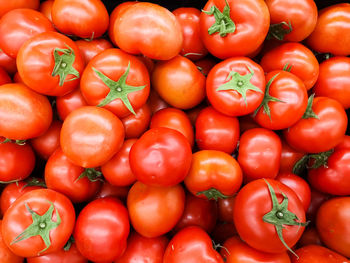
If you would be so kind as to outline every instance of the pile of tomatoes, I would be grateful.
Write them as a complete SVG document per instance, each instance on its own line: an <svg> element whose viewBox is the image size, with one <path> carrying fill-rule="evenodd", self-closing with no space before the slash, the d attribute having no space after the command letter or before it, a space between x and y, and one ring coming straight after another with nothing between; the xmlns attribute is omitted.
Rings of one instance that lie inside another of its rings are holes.
<svg viewBox="0 0 350 263"><path fill-rule="evenodd" d="M197 7L168 8L160 4L148 2L121 2L108 9L102 0L0 0L0 219L0 263L86 262L109 263L194 263L252 262L281 263L345 263L350 256L350 138L347 134L348 126L347 110L350 106L350 3L332 3L322 9L312 0L210 0Z"/></svg>

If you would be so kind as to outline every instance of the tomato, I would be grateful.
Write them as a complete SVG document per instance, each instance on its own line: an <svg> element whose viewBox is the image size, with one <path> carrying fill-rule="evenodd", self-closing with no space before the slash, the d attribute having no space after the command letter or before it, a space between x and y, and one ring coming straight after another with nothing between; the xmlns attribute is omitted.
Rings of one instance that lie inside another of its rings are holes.
<svg viewBox="0 0 350 263"><path fill-rule="evenodd" d="M151 119L151 111L150 107L146 102L143 106L135 111L135 115L131 114L121 119L125 129L125 137L126 139L133 138L138 138L148 129Z"/></svg>
<svg viewBox="0 0 350 263"><path fill-rule="evenodd" d="M211 57L205 57L205 58L198 60L194 62L197 67L201 72L204 76L207 76L209 72L217 63L217 61Z"/></svg>
<svg viewBox="0 0 350 263"><path fill-rule="evenodd" d="M70 113L63 123L60 136L60 144L65 155L75 164L87 168L91 168L99 166L107 162L121 147L124 140L124 128L121 121L114 114L107 110L102 108L91 106L86 106L77 109Z"/></svg>
<svg viewBox="0 0 350 263"><path fill-rule="evenodd" d="M320 10L318 17L316 26L314 30L311 35L307 38L306 42L311 49L321 53L331 53L337 56L346 56L350 54L350 3L340 3L338 4L334 4Z"/></svg>
<svg viewBox="0 0 350 263"><path fill-rule="evenodd" d="M182 28L183 42L182 48L180 52L181 55L186 57L194 61L198 60L206 56L208 52L201 40L200 33L200 28L199 24L201 11L196 8L190 7L181 7L172 11Z"/></svg>
<svg viewBox="0 0 350 263"><path fill-rule="evenodd" d="M176 234L169 242L164 254L163 263L175 263L179 262L184 263L200 262L213 263L223 263L224 261L220 255L217 251L213 249L212 242L208 234L203 230L199 227L194 226L190 226L183 229Z"/></svg>
<svg viewBox="0 0 350 263"><path fill-rule="evenodd" d="M292 251L290 248L295 245L303 233L305 225L305 212L302 203L292 189L285 185L275 180L267 179L258 179L246 184L237 194L234 207L234 222L239 236L250 246L261 251L271 253L281 253L287 250Z"/></svg>
<svg viewBox="0 0 350 263"><path fill-rule="evenodd" d="M152 87L155 89L162 99L172 106L181 109L189 109L194 107L200 103L205 97L205 78L191 60L181 56L177 56L167 61L161 61L156 64L151 76Z"/></svg>
<svg viewBox="0 0 350 263"><path fill-rule="evenodd" d="M27 86L41 94L53 96L63 96L78 87L81 75L84 68L84 61L79 49L73 40L61 34L54 32L44 32L33 37L26 41L21 47L18 53L16 61L20 77Z"/></svg>
<svg viewBox="0 0 350 263"><path fill-rule="evenodd" d="M109 17L108 12L102 1L98 0L55 0L51 11L53 23L58 30L64 34L69 35L73 35L77 36L81 38L91 38L91 39L100 37L107 30L109 22Z"/></svg>
<svg viewBox="0 0 350 263"><path fill-rule="evenodd" d="M0 254L1 262L4 263L22 263L24 260L25 259L21 257L14 254L7 246L4 242L3 240L2 231L0 231ZM1 230L2 221L1 219L0 222L0 228Z"/></svg>
<svg viewBox="0 0 350 263"><path fill-rule="evenodd" d="M51 105L47 97L41 95L33 91L24 85L22 84L11 83L0 86L0 135L10 139L19 140L24 140L36 137L42 135L50 126L52 119L52 110Z"/></svg>
<svg viewBox="0 0 350 263"><path fill-rule="evenodd" d="M314 222L319 208L322 204L330 198L330 195L320 192L311 187L311 198L309 207L306 216L307 214L307 218L312 222Z"/></svg>
<svg viewBox="0 0 350 263"><path fill-rule="evenodd" d="M52 21L52 17L51 13L52 7L54 0L44 0L46 1L41 1L39 8L39 11L46 17L51 21Z"/></svg>
<svg viewBox="0 0 350 263"><path fill-rule="evenodd" d="M301 247L309 245L318 245L322 246L322 243L318 233L315 227L310 227L308 226L303 233L303 234L298 242L298 247Z"/></svg>
<svg viewBox="0 0 350 263"><path fill-rule="evenodd" d="M237 160L243 172L244 181L248 182L256 179L263 178L270 178L272 179L276 177L278 173L281 155L281 149L282 147L280 138L272 131L267 129L261 128L256 128L245 131L241 136L239 148L238 152L238 156Z"/></svg>
<svg viewBox="0 0 350 263"><path fill-rule="evenodd" d="M135 110L140 108L146 103L149 93L150 86L148 70L143 63L139 61L136 57L128 54L119 49L113 49L108 49L100 53L93 58L86 67L82 76L80 87L82 94L89 105L96 105L99 107L103 107L109 110L119 117L125 117L132 113L135 115Z"/></svg>
<svg viewBox="0 0 350 263"><path fill-rule="evenodd" d="M187 188L191 193L205 199L211 199L226 198L236 193L242 185L242 171L237 161L233 157L226 153L220 151L210 150L202 150L193 154L191 168L184 181Z"/></svg>
<svg viewBox="0 0 350 263"><path fill-rule="evenodd" d="M103 51L110 48L114 48L110 41L107 40L102 38L98 38L100 39L94 39L90 40L82 39L75 41L76 44L80 50L82 55L84 58L86 64L94 57Z"/></svg>
<svg viewBox="0 0 350 263"><path fill-rule="evenodd" d="M23 8L38 9L39 7L40 1L38 0L19 0L13 1L1 0L0 3L1 8L0 13L0 18L5 14L11 10L19 8Z"/></svg>
<svg viewBox="0 0 350 263"><path fill-rule="evenodd" d="M2 230L4 242L15 254L24 257L30 257L42 255L54 252L63 248L72 233L75 221L75 210L70 200L64 195L49 189L38 189L26 193L17 199L8 209L3 217Z"/></svg>
<svg viewBox="0 0 350 263"><path fill-rule="evenodd" d="M107 197L114 197L119 199L123 201L124 204L126 200L130 187L128 186L116 186L109 184L106 180L102 185L99 191L95 196L95 199Z"/></svg>
<svg viewBox="0 0 350 263"><path fill-rule="evenodd" d="M30 9L25 8L21 9L16 9L11 11L7 13L1 18L0 25L0 47L5 53L14 58L16 58L19 50L25 41L38 34L43 32L54 31L55 30L50 20L41 13L37 11Z"/></svg>
<svg viewBox="0 0 350 263"><path fill-rule="evenodd" d="M196 120L195 127L196 145L202 150L213 150L222 151L226 153L231 154L236 149L240 133L239 124L237 117L231 117L223 114L217 111L212 107L207 107L202 109L198 115Z"/></svg>
<svg viewBox="0 0 350 263"><path fill-rule="evenodd" d="M151 109L152 114L153 114L159 110L165 108L169 106L159 95L152 87L150 93L148 100L148 103Z"/></svg>
<svg viewBox="0 0 350 263"><path fill-rule="evenodd" d="M347 88L350 84L350 57L340 57L333 57L327 60L323 61L320 65L320 73L316 83L313 88L313 92L315 92L316 96L323 96L335 99L342 104L345 109L350 108L350 93Z"/></svg>
<svg viewBox="0 0 350 263"><path fill-rule="evenodd" d="M286 43L276 47L265 53L262 58L260 64L266 73L275 70L281 70L285 68L298 77L302 80L307 90L311 89L316 82L319 74L319 64L315 56L310 49L300 43L290 42L292 43Z"/></svg>
<svg viewBox="0 0 350 263"><path fill-rule="evenodd" d="M65 120L69 113L78 108L88 105L81 93L80 89L76 89L71 92L65 95L60 97L56 97L56 104L57 112L61 120Z"/></svg>
<svg viewBox="0 0 350 263"><path fill-rule="evenodd" d="M342 141L338 144L336 146L334 149L336 152L336 150L345 149L349 149L350 147L350 137L349 135L345 135Z"/></svg>
<svg viewBox="0 0 350 263"><path fill-rule="evenodd" d="M117 186L128 186L132 184L136 181L136 177L131 170L129 160L129 155L131 148L138 139L129 139L125 140L122 146L118 152L107 162L101 166L101 170L104 177L110 184Z"/></svg>
<svg viewBox="0 0 350 263"><path fill-rule="evenodd" d="M240 134L242 134L246 131L255 128L261 128L261 126L255 122L252 115L245 115L238 118L240 127Z"/></svg>
<svg viewBox="0 0 350 263"><path fill-rule="evenodd" d="M151 238L160 236L170 231L180 219L184 210L185 194L181 185L177 185L169 187L155 187L146 185L140 182L136 182L131 188L128 194L127 203L131 224L136 231L143 236Z"/></svg>
<svg viewBox="0 0 350 263"><path fill-rule="evenodd" d="M218 222L215 227L212 233L211 234L212 239L218 244L222 244L229 238L235 235L237 235L237 232L234 223L222 222Z"/></svg>
<svg viewBox="0 0 350 263"><path fill-rule="evenodd" d="M265 86L265 79L264 72L260 65L245 57L236 57L227 59L217 64L212 68L207 77L206 86L206 91L208 99L213 107L218 111L229 116L242 116L253 112L260 104L264 98Z"/></svg>
<svg viewBox="0 0 350 263"><path fill-rule="evenodd" d="M115 17L112 21L109 30L109 34L112 41L114 43L126 52L133 54L142 54L152 59L161 60L168 60L176 56L181 51L183 39L181 27L175 16L167 9L157 4L146 2L137 2L137 3L125 6Z"/></svg>
<svg viewBox="0 0 350 263"><path fill-rule="evenodd" d="M129 158L131 170L137 179L143 183L154 186L173 186L183 181L187 174L191 166L192 152L190 144L184 135L173 129L162 127L151 129L144 133L133 146L130 151Z"/></svg>
<svg viewBox="0 0 350 263"><path fill-rule="evenodd" d="M94 200L86 205L80 213L76 221L73 235L79 252L86 258L95 262L111 262L120 257L126 249L127 245L127 240L130 230L128 212L124 205L117 198L107 197Z"/></svg>
<svg viewBox="0 0 350 263"><path fill-rule="evenodd" d="M343 107L338 101L325 97L316 97L314 100L311 96L309 99L308 107L302 119L284 131L283 133L287 143L296 150L311 153L316 153L328 151L340 143L344 136L347 128L347 116Z"/></svg>
<svg viewBox="0 0 350 263"><path fill-rule="evenodd" d="M237 236L233 236L225 241L222 247L220 252L226 263L239 263L243 262L256 263L264 262L265 263L290 263L290 259L287 253L288 252L284 252L276 254L272 254L264 252L259 251L251 247L245 243Z"/></svg>
<svg viewBox="0 0 350 263"><path fill-rule="evenodd" d="M142 262L163 263L163 257L168 241L168 240L165 236L161 236L152 238L147 238L140 235L136 232L133 232L128 239L128 243L127 248L123 255L118 259L113 262L116 263Z"/></svg>
<svg viewBox="0 0 350 263"><path fill-rule="evenodd" d="M6 71L1 66L0 69L0 85L5 85L3 84L11 83L12 81L10 77Z"/></svg>
<svg viewBox="0 0 350 263"><path fill-rule="evenodd" d="M269 36L273 37L279 40L291 41L296 42L300 42L306 38L312 33L316 26L317 21L318 13L317 7L315 1L311 0L299 0L295 1L281 0L267 0L266 3L268 7L271 21Z"/></svg>
<svg viewBox="0 0 350 263"><path fill-rule="evenodd" d="M196 120L201 110L202 110L207 107L207 104L205 103L201 103L195 107L185 112L190 121L192 126L195 127Z"/></svg>
<svg viewBox="0 0 350 263"><path fill-rule="evenodd" d="M296 254L298 255L298 259L297 257L291 257L291 262L294 263L349 263L350 261L346 258L339 254L323 246L317 245L307 245L309 246L304 246L296 250Z"/></svg>
<svg viewBox="0 0 350 263"><path fill-rule="evenodd" d="M255 51L263 42L268 32L270 21L270 15L266 3L261 0L243 0L235 1L231 0L227 1L221 0L217 1L209 0L205 5L200 16L200 32L202 40L205 46L211 54L221 59L225 59L230 57L245 56Z"/></svg>
<svg viewBox="0 0 350 263"><path fill-rule="evenodd" d="M9 56L0 49L0 67L2 67L7 73L13 75L15 72L16 74L17 68L16 63L16 59L13 58Z"/></svg>
<svg viewBox="0 0 350 263"><path fill-rule="evenodd" d="M162 109L156 112L152 117L150 124L150 129L154 128L163 127L164 127L176 130L183 134L186 137L192 148L194 144L194 133L192 125L187 115L181 110L175 108L167 107L169 108Z"/></svg>
<svg viewBox="0 0 350 263"><path fill-rule="evenodd" d="M265 95L262 103L254 113L254 120L262 127L274 130L278 130L285 129L296 123L303 115L307 107L308 99L307 91L303 82L293 74L282 70L275 70L270 72L266 76L266 86Z"/></svg>
<svg viewBox="0 0 350 263"><path fill-rule="evenodd" d="M287 144L283 138L281 139L282 145L282 149L281 153L280 166L279 172L282 173L297 173L298 171L293 169L299 160L300 161L305 155L305 153L296 150L291 147Z"/></svg>
<svg viewBox="0 0 350 263"><path fill-rule="evenodd" d="M229 223L233 223L233 210L235 199L235 197L228 197L230 198L220 199L219 199L217 203L218 207L218 219L223 222Z"/></svg>

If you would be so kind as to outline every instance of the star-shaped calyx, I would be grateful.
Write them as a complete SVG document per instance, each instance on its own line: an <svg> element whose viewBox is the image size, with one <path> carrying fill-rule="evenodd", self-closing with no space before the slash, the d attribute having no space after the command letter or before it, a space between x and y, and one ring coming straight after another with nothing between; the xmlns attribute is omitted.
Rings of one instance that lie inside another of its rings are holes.
<svg viewBox="0 0 350 263"><path fill-rule="evenodd" d="M290 21L287 22L283 21L283 22L275 24L271 24L269 30L267 37L267 39L272 39L274 38L281 41L283 40L285 35L291 33L293 29Z"/></svg>

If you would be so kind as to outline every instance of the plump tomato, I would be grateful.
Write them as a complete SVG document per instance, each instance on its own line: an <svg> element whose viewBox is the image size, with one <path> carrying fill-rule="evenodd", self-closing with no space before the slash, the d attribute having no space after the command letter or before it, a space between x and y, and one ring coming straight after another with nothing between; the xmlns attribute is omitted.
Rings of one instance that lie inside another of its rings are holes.
<svg viewBox="0 0 350 263"><path fill-rule="evenodd" d="M310 204L308 210L306 214L307 215L307 219L313 222L315 221L318 210L321 205L331 197L329 194L322 193L311 187L311 197Z"/></svg>
<svg viewBox="0 0 350 263"><path fill-rule="evenodd" d="M235 196L234 196L232 197L231 197L223 199L219 199L217 203L218 209L218 219L223 222L228 223L233 223L233 209L235 200Z"/></svg>
<svg viewBox="0 0 350 263"><path fill-rule="evenodd" d="M6 71L0 66L0 85L5 85L3 84L11 83L12 81L10 77Z"/></svg>
<svg viewBox="0 0 350 263"><path fill-rule="evenodd" d="M52 16L51 14L52 6L54 2L54 0L43 0L45 1L41 1L39 8L39 11L46 17L51 21L52 21Z"/></svg>
<svg viewBox="0 0 350 263"><path fill-rule="evenodd" d="M65 119L68 115L68 114L74 110L84 106L88 106L88 105L81 93L80 89L76 89L71 92L63 96L57 97L56 98L56 106L57 112L61 120L65 120Z"/></svg>
<svg viewBox="0 0 350 263"><path fill-rule="evenodd" d="M148 103L145 103L143 106L135 111L135 115L131 114L121 119L122 122L125 129L125 137L126 139L133 138L139 138L148 128L150 124L152 112Z"/></svg>
<svg viewBox="0 0 350 263"><path fill-rule="evenodd" d="M15 73L16 73L17 69L16 63L16 59L13 58L9 56L0 49L0 67L1 67L6 70L6 72L12 75Z"/></svg>
<svg viewBox="0 0 350 263"><path fill-rule="evenodd" d="M103 51L110 48L113 48L113 46L109 40L102 38L98 38L90 40L82 39L75 41L76 44L80 50L82 55L84 58L86 64L88 64L91 59Z"/></svg>
<svg viewBox="0 0 350 263"><path fill-rule="evenodd" d="M309 245L318 245L322 246L322 242L320 238L316 228L313 226L308 226L303 233L303 234L299 240L297 246L300 247L306 246Z"/></svg>
<svg viewBox="0 0 350 263"><path fill-rule="evenodd" d="M39 0L19 0L13 1L1 0L0 3L1 8L0 13L0 18L5 14L11 10L19 8L23 8L38 9L40 2Z"/></svg>
<svg viewBox="0 0 350 263"><path fill-rule="evenodd" d="M339 254L332 250L320 245L308 245L300 248L295 251L298 256L299 257L291 257L291 262L294 263L349 263L350 261L345 257Z"/></svg>
<svg viewBox="0 0 350 263"><path fill-rule="evenodd" d="M152 114L153 114L159 110L170 106L159 96L159 95L152 87L150 93L148 100L148 103L151 109Z"/></svg>
<svg viewBox="0 0 350 263"><path fill-rule="evenodd" d="M296 163L302 159L305 155L305 153L296 150L289 146L283 138L281 140L282 144L282 148L281 155L279 172L282 173L297 173L298 171L299 170L295 170Z"/></svg>
<svg viewBox="0 0 350 263"><path fill-rule="evenodd" d="M95 199L107 197L113 197L117 198L125 203L124 201L126 201L130 186L116 186L109 184L106 180L102 185L100 189L96 195L95 194Z"/></svg>
<svg viewBox="0 0 350 263"><path fill-rule="evenodd" d="M9 249L5 243L4 243L1 229L2 221L1 219L0 221L0 254L1 262L4 263L22 263L24 260L24 258L16 255Z"/></svg>

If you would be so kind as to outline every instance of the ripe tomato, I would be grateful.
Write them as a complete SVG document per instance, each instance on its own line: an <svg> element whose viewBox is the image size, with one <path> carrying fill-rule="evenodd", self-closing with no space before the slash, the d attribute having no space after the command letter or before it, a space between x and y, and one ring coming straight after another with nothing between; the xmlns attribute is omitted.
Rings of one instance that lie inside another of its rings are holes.
<svg viewBox="0 0 350 263"><path fill-rule="evenodd" d="M7 73L13 75L15 72L16 74L17 68L16 63L16 59L13 58L9 56L0 49L0 67L1 67L6 70Z"/></svg>
<svg viewBox="0 0 350 263"><path fill-rule="evenodd" d="M221 59L240 56L245 56L255 52L263 42L268 32L270 23L270 15L266 3L262 0L243 0L235 1L231 0L227 1L221 0L217 1L209 0L205 5L200 16L200 31L202 40L205 46L211 54Z"/></svg>
<svg viewBox="0 0 350 263"><path fill-rule="evenodd" d="M151 109L152 114L153 114L159 110L165 108L169 106L159 95L152 87L150 93L148 100L148 103Z"/></svg>
<svg viewBox="0 0 350 263"><path fill-rule="evenodd" d="M109 184L106 180L102 185L99 191L95 196L95 199L107 197L113 197L117 198L123 202L124 203L125 203L130 187L128 186L116 186Z"/></svg>
<svg viewBox="0 0 350 263"><path fill-rule="evenodd" d="M52 7L54 0L43 0L45 1L41 1L39 8L39 11L45 16L52 22L52 18L51 13Z"/></svg>
<svg viewBox="0 0 350 263"><path fill-rule="evenodd" d="M96 262L112 262L121 256L127 248L127 239L130 229L128 212L120 200L110 197L97 199L87 204L80 213L76 221L73 235L79 252L87 259Z"/></svg>
<svg viewBox="0 0 350 263"><path fill-rule="evenodd" d="M0 0L0 4L1 8L0 13L0 18L5 14L11 10L19 8L23 8L38 9L40 2L39 0L18 0L14 1Z"/></svg>
<svg viewBox="0 0 350 263"><path fill-rule="evenodd" d="M330 198L330 195L320 192L312 188L311 189L311 199L309 207L306 216L307 214L307 219L308 219L312 222L314 222L319 208L322 204Z"/></svg>
<svg viewBox="0 0 350 263"><path fill-rule="evenodd" d="M152 112L147 102L143 106L135 111L135 115L131 114L121 119L122 122L125 129L125 137L126 139L133 138L138 138L148 129L151 119Z"/></svg>
<svg viewBox="0 0 350 263"><path fill-rule="evenodd" d="M76 44L80 50L86 64L88 64L91 59L103 51L110 48L114 48L110 41L107 40L102 38L98 38L100 39L94 39L90 40L82 39L75 41Z"/></svg>
<svg viewBox="0 0 350 263"><path fill-rule="evenodd" d="M235 197L228 197L230 198L220 199L219 199L217 203L218 209L218 219L223 222L229 223L233 223L233 210L235 199Z"/></svg>
<svg viewBox="0 0 350 263"><path fill-rule="evenodd" d="M207 76L210 70L216 65L217 61L213 58L209 56L208 56L204 58L194 62L197 67L204 76Z"/></svg>
<svg viewBox="0 0 350 263"><path fill-rule="evenodd" d="M124 128L121 121L114 114L107 110L102 108L91 106L86 106L77 109L70 113L64 122L61 130L60 141L63 153L75 164L87 168L97 167L107 162L121 147L124 140Z"/></svg>
<svg viewBox="0 0 350 263"><path fill-rule="evenodd" d="M303 234L298 242L297 246L300 247L306 246L309 245L318 245L322 246L322 242L317 231L315 227L313 225L312 227L308 226L303 233Z"/></svg>
<svg viewBox="0 0 350 263"><path fill-rule="evenodd" d="M131 188L128 194L127 203L131 224L136 231L143 236L151 238L160 236L170 231L180 219L184 210L185 194L181 185L177 185L169 187L155 187L146 185L140 182L136 182Z"/></svg>
<svg viewBox="0 0 350 263"><path fill-rule="evenodd" d="M350 147L350 137L349 135L345 135L342 141L338 144L337 145L334 149L335 150L345 149L349 149Z"/></svg>
<svg viewBox="0 0 350 263"><path fill-rule="evenodd" d="M3 217L2 232L4 241L9 248L17 255L24 257L32 257L46 254L54 252L63 248L72 233L75 221L75 210L70 200L64 195L49 189L38 189L26 193L17 199L8 209Z"/></svg>
<svg viewBox="0 0 350 263"><path fill-rule="evenodd" d="M291 147L287 144L283 138L281 140L282 144L282 148L281 155L279 173L296 173L299 171L294 168L297 162L301 160L305 155L305 153L296 150Z"/></svg>
<svg viewBox="0 0 350 263"><path fill-rule="evenodd" d="M300 248L295 251L299 258L295 257L291 257L291 262L294 263L349 263L350 261L346 258L332 250L320 245L307 245L309 246L304 246Z"/></svg>
<svg viewBox="0 0 350 263"><path fill-rule="evenodd" d="M81 93L80 89L76 89L71 92L65 95L60 97L56 97L56 104L57 112L61 120L65 120L65 119L68 115L68 114L74 110L84 106L88 106L88 105Z"/></svg>
<svg viewBox="0 0 350 263"><path fill-rule="evenodd" d="M24 85L22 84L11 83L0 86L0 135L10 139L19 140L24 140L36 137L42 135L50 126L52 119L52 109L48 98L33 91Z"/></svg>
<svg viewBox="0 0 350 263"><path fill-rule="evenodd" d="M8 83L12 83L12 81L10 77L6 71L0 66L0 85L3 85Z"/></svg>
<svg viewBox="0 0 350 263"><path fill-rule="evenodd" d="M16 255L10 250L4 242L3 239L1 228L2 224L2 220L0 220L0 254L1 262L4 263L22 263L24 260L24 258Z"/></svg>

